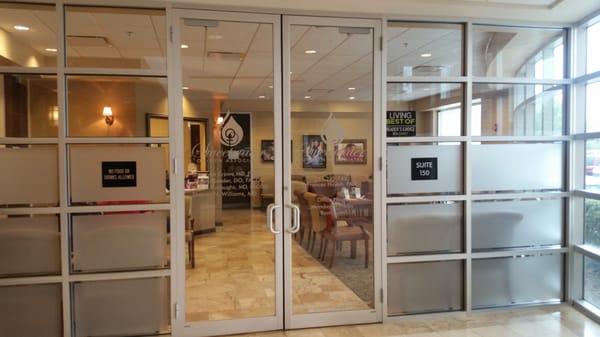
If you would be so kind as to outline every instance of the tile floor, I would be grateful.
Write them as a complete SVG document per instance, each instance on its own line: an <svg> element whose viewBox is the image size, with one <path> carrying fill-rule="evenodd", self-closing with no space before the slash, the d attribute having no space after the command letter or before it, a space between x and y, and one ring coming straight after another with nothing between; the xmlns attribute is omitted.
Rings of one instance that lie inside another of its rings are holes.
<svg viewBox="0 0 600 337"><path fill-rule="evenodd" d="M186 317L188 321L216 320L268 316L274 315L275 292L274 277L274 242L272 233L266 229L264 211L252 210L224 210L223 226L215 233L199 236L196 240L196 268L186 270L186 284L187 308ZM293 250L293 294L294 312L300 313L368 309L368 305L348 287L303 248L294 241Z"/></svg>
<svg viewBox="0 0 600 337"><path fill-rule="evenodd" d="M600 337L600 326L596 323L568 305L518 309L507 309L473 313L469 315L462 313L425 318L417 316L409 317L397 323L374 324L280 331L237 335L237 337L405 337L549 337Z"/></svg>

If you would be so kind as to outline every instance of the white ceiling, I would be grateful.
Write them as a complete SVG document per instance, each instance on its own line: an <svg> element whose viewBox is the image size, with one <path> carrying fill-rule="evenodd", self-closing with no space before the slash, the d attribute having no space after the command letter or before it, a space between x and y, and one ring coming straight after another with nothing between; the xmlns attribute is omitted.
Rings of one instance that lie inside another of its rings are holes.
<svg viewBox="0 0 600 337"><path fill-rule="evenodd" d="M574 23L600 8L600 2L596 0L368 0L297 0L293 1L285 0L229 0L225 2L221 0L171 0L177 3L189 3L202 6L213 6L217 8L224 8L251 10L262 12L268 11L290 13L294 14L321 15L325 12L329 15L347 15L367 17L376 17L425 18L464 18L536 22L547 22Z"/></svg>
<svg viewBox="0 0 600 337"><path fill-rule="evenodd" d="M194 26L182 24L182 42L190 47L182 50L184 86L191 87L185 94L190 97L209 98L215 95L223 95L233 99L270 99L273 95L272 82L273 58L271 25L239 22L219 22L214 26ZM371 90L373 34L347 34L334 27L293 26L291 30L291 58L292 98L296 100L348 100L351 95L358 101L373 99ZM67 35L90 41L74 43L73 39L68 39L68 54L72 60L99 58L104 59L96 66L109 66L120 60L141 60L141 68L165 67L165 17L161 11L139 10L103 9L80 7L68 7L66 21ZM414 75L434 74L459 75L462 56L462 32L459 25L433 25L418 23L403 23L394 25L388 31L388 75L401 75L408 66ZM56 47L55 34L57 26L54 13L39 7L32 9L4 8L0 10L0 27L20 42L45 55L54 55L43 49ZM557 7L573 3L569 0L550 2L543 0L454 0L455 6L498 6L499 12L507 3L528 6ZM516 64L521 64L523 58L532 54L540 45L529 43L521 43L516 47L522 56L509 58ZM12 27L18 24L32 27L29 32L18 32ZM450 1L434 0L419 0L425 4L436 3L438 7ZM375 8L390 1L371 2ZM396 0L393 2L410 4L412 0ZM323 8L324 4L338 0L329 0L314 8ZM305 50L316 50L315 54L306 54ZM306 6L311 1L299 1ZM254 0L253 4L258 5L262 1ZM579 0L584 6L587 0ZM422 54L432 54L428 58ZM350 92L349 87L357 88Z"/></svg>

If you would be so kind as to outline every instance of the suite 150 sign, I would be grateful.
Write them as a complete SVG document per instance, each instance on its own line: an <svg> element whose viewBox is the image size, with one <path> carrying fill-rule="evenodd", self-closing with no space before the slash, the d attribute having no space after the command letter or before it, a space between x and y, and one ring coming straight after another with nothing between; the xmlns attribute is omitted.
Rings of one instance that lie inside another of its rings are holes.
<svg viewBox="0 0 600 337"><path fill-rule="evenodd" d="M416 111L387 111L386 122L386 131L387 137L403 137L416 136Z"/></svg>
<svg viewBox="0 0 600 337"><path fill-rule="evenodd" d="M411 158L411 180L437 180L438 167L437 158Z"/></svg>

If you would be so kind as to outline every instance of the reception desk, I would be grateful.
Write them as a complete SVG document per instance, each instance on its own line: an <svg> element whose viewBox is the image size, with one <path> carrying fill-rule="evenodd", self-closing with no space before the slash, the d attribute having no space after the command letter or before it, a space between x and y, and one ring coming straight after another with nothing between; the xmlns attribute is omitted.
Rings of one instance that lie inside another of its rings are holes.
<svg viewBox="0 0 600 337"><path fill-rule="evenodd" d="M208 189L196 189L190 190L186 189L185 192L186 201L190 201L190 207L188 215L194 220L193 229L194 234L202 234L216 231L215 230L215 191Z"/></svg>

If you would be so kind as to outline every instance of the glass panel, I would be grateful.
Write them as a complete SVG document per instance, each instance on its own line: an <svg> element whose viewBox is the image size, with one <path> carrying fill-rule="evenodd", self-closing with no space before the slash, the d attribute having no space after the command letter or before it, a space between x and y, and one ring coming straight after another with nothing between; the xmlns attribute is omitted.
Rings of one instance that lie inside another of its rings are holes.
<svg viewBox="0 0 600 337"><path fill-rule="evenodd" d="M65 17L67 56L67 67L113 68L156 69L166 69L166 33L165 22L166 18L164 10L105 7L65 6Z"/></svg>
<svg viewBox="0 0 600 337"><path fill-rule="evenodd" d="M160 333L168 333L170 326L169 309L170 305L169 292L169 278L148 278L146 279L114 280L108 281L80 282L72 283L72 318L74 322L74 336L78 337L93 336L127 336L156 335Z"/></svg>
<svg viewBox="0 0 600 337"><path fill-rule="evenodd" d="M293 199L301 211L301 230L292 243L292 314L373 309L375 300L374 287L373 233L373 145L373 59L374 31L370 28L291 25L290 30L291 46L291 122L290 131L292 154L291 172Z"/></svg>
<svg viewBox="0 0 600 337"><path fill-rule="evenodd" d="M62 327L62 297L60 284L44 284L42 285L10 286L0 287L0 324L3 336L36 337L42 336L47 337L58 337L63 336Z"/></svg>
<svg viewBox="0 0 600 337"><path fill-rule="evenodd" d="M57 15L54 5L49 5L2 3L0 7L0 57L0 66L41 67L55 67L56 63L57 43L56 39L57 23Z"/></svg>
<svg viewBox="0 0 600 337"><path fill-rule="evenodd" d="M9 206L54 206L58 205L58 156L57 146L53 145L22 145L15 146L7 145L0 145L0 172L5 173L0 175L0 205Z"/></svg>
<svg viewBox="0 0 600 337"><path fill-rule="evenodd" d="M91 214L71 215L71 260L73 272L89 272L164 268L168 266L168 236L167 232L168 218L168 212L153 212L134 211L125 213L104 213L104 215Z"/></svg>
<svg viewBox="0 0 600 337"><path fill-rule="evenodd" d="M440 202L438 203L410 204L389 205L387 209L387 246L388 256L401 255L411 253L458 252L463 251L463 202Z"/></svg>
<svg viewBox="0 0 600 337"><path fill-rule="evenodd" d="M464 265L463 261L436 261L432 262L393 264L388 264L388 314L397 315L419 313L449 311L455 311L463 309L463 285Z"/></svg>
<svg viewBox="0 0 600 337"><path fill-rule="evenodd" d="M463 88L461 84L449 83L438 84L434 83L389 83L387 87L387 136L460 136L462 132L462 116ZM398 124L403 121L396 115L403 112L412 112L415 120L409 125L413 127L411 132L398 134Z"/></svg>
<svg viewBox="0 0 600 337"><path fill-rule="evenodd" d="M592 73L600 70L600 46L597 44L600 39L600 21L587 28L587 41L586 48L587 52L586 63L587 73Z"/></svg>
<svg viewBox="0 0 600 337"><path fill-rule="evenodd" d="M473 84L473 106L480 105L480 124L473 127L479 129L480 135L487 136L554 136L563 135L564 131L563 121L564 117L563 111L564 101L564 86L553 86L509 84Z"/></svg>
<svg viewBox="0 0 600 337"><path fill-rule="evenodd" d="M586 85L586 95L585 93L586 100L585 104L586 108L586 132L600 132L600 80L598 80L594 82L588 82Z"/></svg>
<svg viewBox="0 0 600 337"><path fill-rule="evenodd" d="M54 215L11 216L0 214L0 277L9 276L44 275L57 275L61 272L59 217Z"/></svg>
<svg viewBox="0 0 600 337"><path fill-rule="evenodd" d="M123 145L93 144L95 145L70 145L68 149L70 166L70 204L88 204L93 203L97 205L164 203L168 202L169 175L168 152L164 147L143 144Z"/></svg>
<svg viewBox="0 0 600 337"><path fill-rule="evenodd" d="M274 130L281 127L274 124L274 103L273 24L260 23L185 19L180 22L182 43L188 47L181 49L183 82L183 144L185 179L185 223L178 227L186 230L186 296L185 319L189 321L215 321L274 316L276 307L275 248L274 236L265 225L265 207L274 201L275 165L274 150Z"/></svg>
<svg viewBox="0 0 600 337"><path fill-rule="evenodd" d="M57 137L59 113L57 102L57 80L55 75L0 74L0 120L0 137Z"/></svg>
<svg viewBox="0 0 600 337"><path fill-rule="evenodd" d="M94 76L67 76L68 92L68 128L70 137L168 137L168 124L166 117L168 113L167 94L167 78L139 77ZM151 123L152 118L163 118L163 123Z"/></svg>
<svg viewBox="0 0 600 337"><path fill-rule="evenodd" d="M542 79L559 79L564 77L563 63L564 59L564 31L559 29L532 28L482 25L473 25L473 76L492 77L520 77Z"/></svg>
<svg viewBox="0 0 600 337"><path fill-rule="evenodd" d="M462 76L462 63L463 57L462 52L463 44L462 40L463 36L462 25L458 24L444 24L408 22L389 22L387 30L388 41L388 76Z"/></svg>
<svg viewBox="0 0 600 337"><path fill-rule="evenodd" d="M541 191L562 190L564 185L564 145L561 141L554 143L473 143L472 150L472 164L474 168L472 175L472 189L476 193L499 191Z"/></svg>
<svg viewBox="0 0 600 337"><path fill-rule="evenodd" d="M559 302L562 298L563 262L563 256L559 253L549 253L538 255L523 255L516 257L481 259L473 260L472 271L472 297L473 308L482 308L541 302Z"/></svg>
<svg viewBox="0 0 600 337"><path fill-rule="evenodd" d="M454 143L438 143L441 145L419 145L387 144L387 170L388 174L387 185L387 196L413 194L460 194L463 190L463 145ZM431 174L427 178L414 175L420 172L418 165L430 165L431 169L426 171ZM432 163L423 163L429 161Z"/></svg>
<svg viewBox="0 0 600 337"><path fill-rule="evenodd" d="M583 296L585 300L597 307L600 307L600 262L592 258L584 256L584 292Z"/></svg>
<svg viewBox="0 0 600 337"><path fill-rule="evenodd" d="M592 199L585 199L584 218L584 243L592 245L600 248L600 201Z"/></svg>
<svg viewBox="0 0 600 337"><path fill-rule="evenodd" d="M585 140L585 189L600 189L600 139Z"/></svg>
<svg viewBox="0 0 600 337"><path fill-rule="evenodd" d="M543 200L505 200L477 201L472 203L472 233L474 250L546 246L563 244L564 201L560 199L545 199Z"/></svg>

